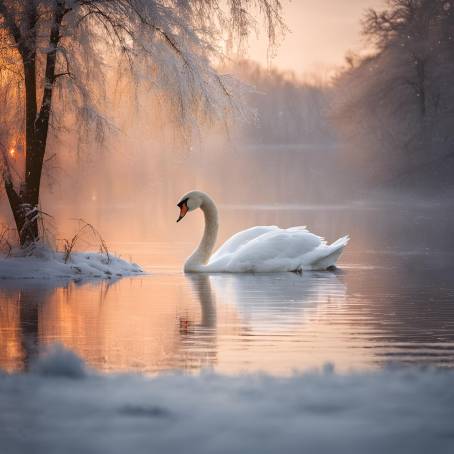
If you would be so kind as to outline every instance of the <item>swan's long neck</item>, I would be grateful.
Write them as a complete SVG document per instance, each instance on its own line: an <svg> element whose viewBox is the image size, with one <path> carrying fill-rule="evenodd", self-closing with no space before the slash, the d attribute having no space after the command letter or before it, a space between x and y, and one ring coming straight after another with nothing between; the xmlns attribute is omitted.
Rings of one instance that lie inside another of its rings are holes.
<svg viewBox="0 0 454 454"><path fill-rule="evenodd" d="M200 208L203 212L205 221L204 233L201 241L198 247L188 259L185 264L185 271L197 271L200 266L206 265L208 262L216 242L218 230L218 216L217 209L213 200L205 195Z"/></svg>

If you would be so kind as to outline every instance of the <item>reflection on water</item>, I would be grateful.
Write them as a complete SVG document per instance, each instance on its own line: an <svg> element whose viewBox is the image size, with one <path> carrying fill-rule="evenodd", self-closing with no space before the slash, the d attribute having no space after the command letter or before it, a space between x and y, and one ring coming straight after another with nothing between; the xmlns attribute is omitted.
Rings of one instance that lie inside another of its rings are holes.
<svg viewBox="0 0 454 454"><path fill-rule="evenodd" d="M52 342L60 342L84 357L90 365L103 371L132 370L150 373L174 369L193 371L208 367L219 371L233 373L243 370L264 370L276 373L289 373L293 370L320 367L329 360L340 370L378 367L391 360L449 366L454 365L454 310L452 303L453 289L415 289L410 285L389 285L392 269L357 269L346 269L343 274L322 273L253 275L185 275L175 272L121 280L115 283L81 284L71 283L59 288L36 287L28 283L19 288L6 288L1 292L0 317L0 367L9 371L25 369L39 349Z"/></svg>
<svg viewBox="0 0 454 454"><path fill-rule="evenodd" d="M342 283L333 273L315 272L308 272L303 275L295 273L259 274L232 275L227 274L213 275L210 279L216 293L223 296L224 301L235 305L243 320L247 320L253 330L257 332L277 329L281 331L293 329L295 320L301 321L304 315L303 311L309 312L313 310L319 305L330 301L343 302L345 295L345 287Z"/></svg>
<svg viewBox="0 0 454 454"><path fill-rule="evenodd" d="M305 335L305 326L322 311L324 305L335 307L344 304L345 287L335 275L327 273L260 275L186 275L175 273L152 275L139 278L124 279L115 283L83 284L70 283L61 288L41 288L28 285L21 288L4 290L1 299L0 327L2 339L1 366L7 370L26 369L32 357L46 344L60 342L82 355L92 366L104 370L131 369L150 372L172 369L197 370L205 366L228 372L242 370L266 369L283 372L319 363L305 357L305 352L291 346L293 342L300 343Z"/></svg>
<svg viewBox="0 0 454 454"><path fill-rule="evenodd" d="M40 348L57 341L81 355L91 366L104 371L131 370L149 373L176 369L194 372L206 367L228 373L263 370L275 373L290 373L294 370L321 367L328 361L334 363L338 370L378 368L391 361L403 364L424 364L446 367L454 367L454 285L450 270L453 257L450 247L452 224L449 219L434 224L432 212L418 211L417 216L394 212L389 218L377 210L356 211L354 215L337 210L326 213L285 214L286 218L282 223L283 212L269 213L260 209L254 216L247 211L236 220L227 214L224 235L234 226L277 223L287 225L308 223L316 231L333 238L347 232L352 234L353 240L342 259L341 270L335 273L274 274L264 275L184 275L178 269L194 244L177 242L117 244L117 249L153 270L153 274L109 283L62 283L56 287L31 281L4 281L0 283L0 367L9 371L26 369Z"/></svg>

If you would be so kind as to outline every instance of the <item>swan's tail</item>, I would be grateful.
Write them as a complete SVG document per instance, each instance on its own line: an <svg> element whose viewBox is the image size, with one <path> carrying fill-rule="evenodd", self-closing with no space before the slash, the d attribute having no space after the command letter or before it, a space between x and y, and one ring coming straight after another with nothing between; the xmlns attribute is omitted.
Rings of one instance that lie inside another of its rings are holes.
<svg viewBox="0 0 454 454"><path fill-rule="evenodd" d="M347 245L350 239L349 235L345 235L337 240L328 247L335 249L342 248L343 248Z"/></svg>
<svg viewBox="0 0 454 454"><path fill-rule="evenodd" d="M330 245L326 247L326 254L318 260L312 264L313 269L325 270L331 267L335 267L336 263L344 248L348 243L351 238L347 235L340 238Z"/></svg>

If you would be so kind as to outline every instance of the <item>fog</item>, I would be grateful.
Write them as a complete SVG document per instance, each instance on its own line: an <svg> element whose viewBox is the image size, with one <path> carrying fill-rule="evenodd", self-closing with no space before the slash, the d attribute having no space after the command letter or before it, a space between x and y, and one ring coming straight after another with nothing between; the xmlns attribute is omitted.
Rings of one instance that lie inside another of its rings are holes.
<svg viewBox="0 0 454 454"><path fill-rule="evenodd" d="M326 212L352 204L391 203L398 201L405 205L440 203L448 200L451 193L450 128L450 111L445 108L450 98L450 85L445 84L451 68L446 65L441 72L431 61L425 66L427 111L421 119L421 104L408 87L400 93L401 98L383 95L383 101L376 105L373 100L388 89L398 91L399 80L412 77L412 63L401 63L406 55L397 56L394 44L406 30L397 35L381 37L374 57L351 57L332 80L299 77L289 72L269 69L248 61L231 62L221 70L243 82L243 108L226 117L226 124L206 118L183 129L176 124L162 94L144 87L121 86L108 79L106 88L108 116L113 126L104 132L102 144L82 130L58 130L51 140L44 169L41 208L52 217L45 216L46 228L56 239L70 237L77 229L76 218L91 222L108 241L173 241L177 238L192 241L199 235L199 218L185 219L191 228L182 228L174 223L177 215L176 203L181 195L194 188L209 192L221 207L221 218L230 223L221 235L264 220L257 215L252 216L244 206L264 207L290 211L296 206L307 210L313 207ZM420 15L438 16L441 32L450 19L423 4ZM12 226L12 217L4 195L0 203L3 222ZM434 76L443 83L435 94ZM393 68L397 71L393 77L381 77ZM374 78L367 78L370 66L375 67ZM371 23L364 32L376 36ZM440 49L447 55L446 43L441 40ZM419 130L422 123L424 127L422 139ZM301 223L306 223L307 216L301 216ZM409 22L408 28L414 30L415 25ZM17 149L17 162L22 159ZM226 215L235 210L235 217ZM277 214L271 222L280 220Z"/></svg>
<svg viewBox="0 0 454 454"><path fill-rule="evenodd" d="M41 208L54 218L46 218L47 228L58 238L70 237L77 229L76 219L81 218L93 224L106 239L113 241L170 241L183 235L181 226L175 224L177 213L176 203L181 195L194 188L209 192L221 207L221 219L226 210L237 208L236 221L248 226L245 219L246 211L238 209L245 205L291 210L293 206L324 210L341 209L346 204L370 201L395 202L397 198L410 204L434 199L433 194L423 189L431 182L422 174L418 176L420 192L402 186L399 180L393 181L368 178L372 171L367 162L368 152L340 137L330 116L330 98L334 88L303 81L277 71L271 72L252 64L246 65L243 61L236 72L257 88L247 96L256 117L246 122L231 123L227 132L222 126L204 125L189 138L174 126L151 94L144 94L137 109L116 106L115 117L119 129L110 133L103 144L94 143L80 144L76 130L54 141L51 148L59 153L46 163ZM2 218L11 225L12 221L6 199L2 198ZM199 236L198 220L186 218L194 228L184 230L187 241L188 230L195 237ZM260 222L256 218L248 222Z"/></svg>

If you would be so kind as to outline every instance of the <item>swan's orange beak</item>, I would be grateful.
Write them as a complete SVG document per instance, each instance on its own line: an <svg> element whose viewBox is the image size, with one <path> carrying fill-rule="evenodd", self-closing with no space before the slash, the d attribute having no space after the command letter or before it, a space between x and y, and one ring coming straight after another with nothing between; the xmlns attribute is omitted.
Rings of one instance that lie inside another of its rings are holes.
<svg viewBox="0 0 454 454"><path fill-rule="evenodd" d="M184 201L177 205L180 209L180 214L176 222L179 222L185 216L188 211L188 209L187 205Z"/></svg>

